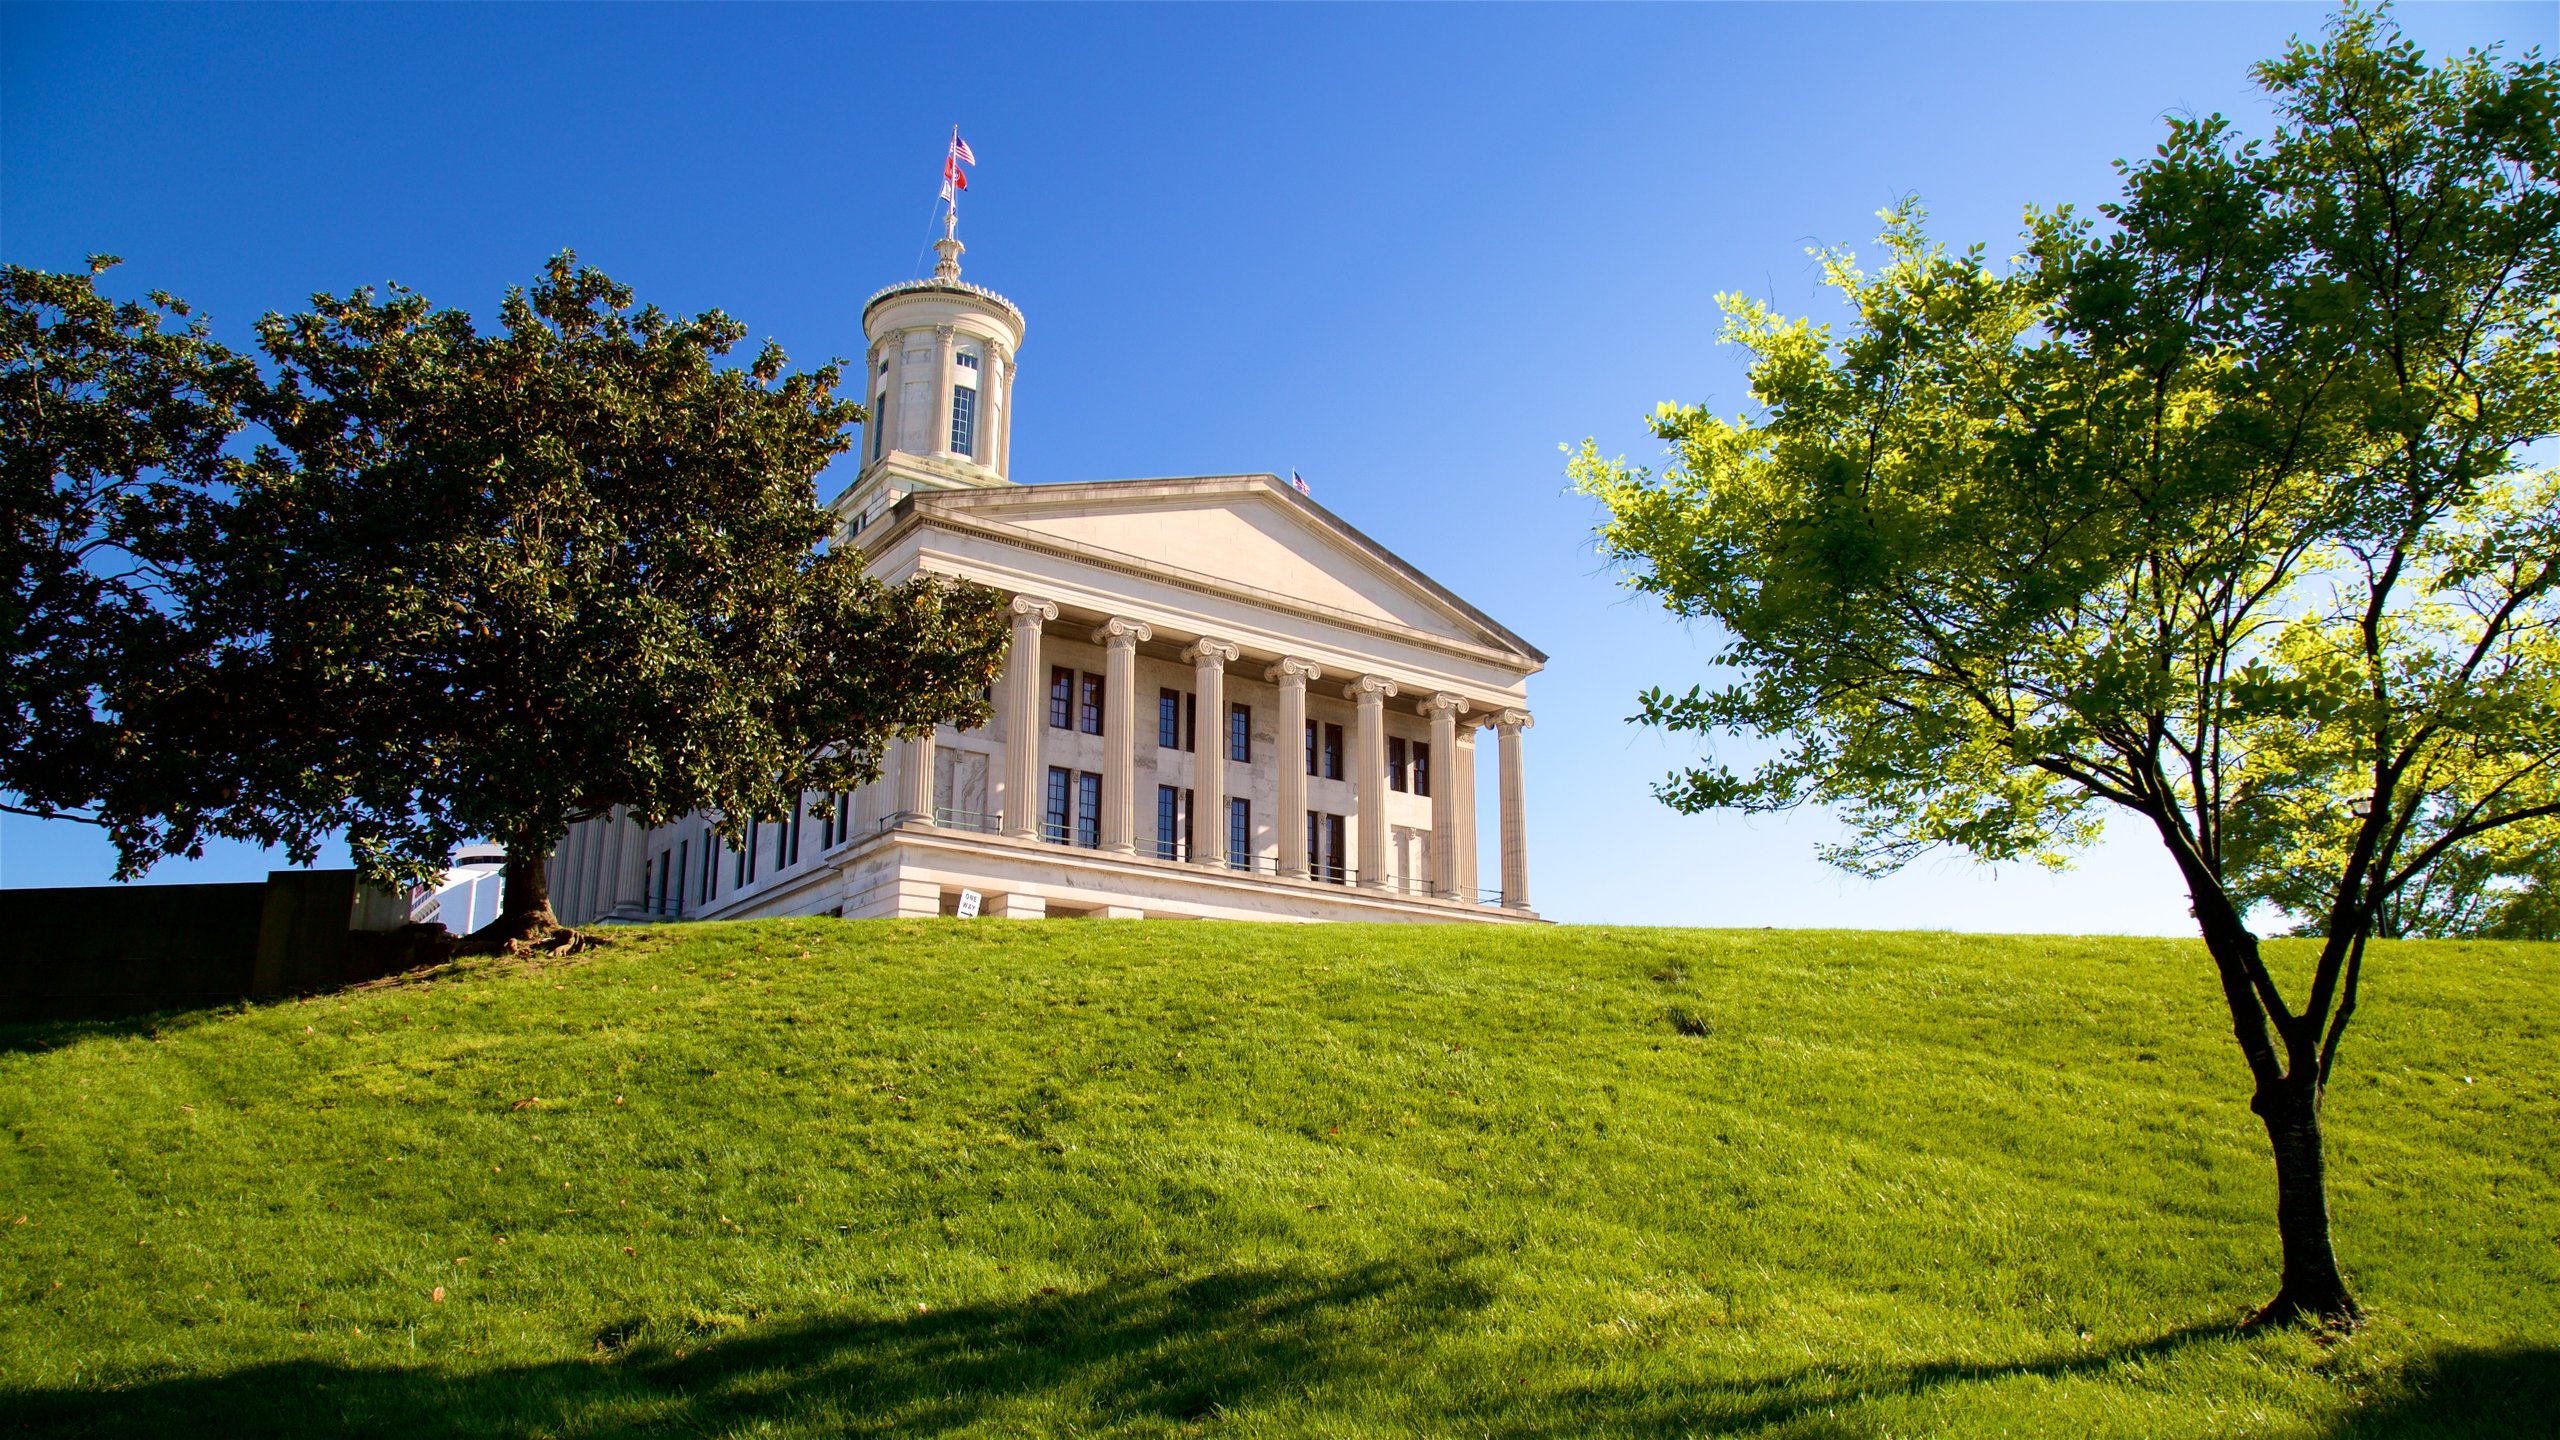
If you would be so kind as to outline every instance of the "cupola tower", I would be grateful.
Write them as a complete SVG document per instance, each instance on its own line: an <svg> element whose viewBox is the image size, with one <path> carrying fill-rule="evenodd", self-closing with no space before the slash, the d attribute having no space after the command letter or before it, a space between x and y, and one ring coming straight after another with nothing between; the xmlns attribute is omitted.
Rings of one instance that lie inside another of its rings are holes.
<svg viewBox="0 0 2560 1440"><path fill-rule="evenodd" d="M861 440L861 464L854 483L834 502L848 536L856 535L912 491L1008 486L1014 367L1026 324L1021 311L1007 298L960 278L962 251L953 217L946 217L946 235L934 243L939 256L932 278L892 285L869 298L862 319L867 345L863 401L872 418Z"/></svg>

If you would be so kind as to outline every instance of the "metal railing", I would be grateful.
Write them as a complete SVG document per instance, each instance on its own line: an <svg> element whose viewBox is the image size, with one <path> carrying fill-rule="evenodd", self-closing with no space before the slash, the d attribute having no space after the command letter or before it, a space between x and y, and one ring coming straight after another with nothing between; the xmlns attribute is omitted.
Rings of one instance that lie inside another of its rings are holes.
<svg viewBox="0 0 2560 1440"><path fill-rule="evenodd" d="M1002 812L971 811L946 807L937 807L933 810L931 823L939 827L984 834L998 834L1002 828Z"/></svg>

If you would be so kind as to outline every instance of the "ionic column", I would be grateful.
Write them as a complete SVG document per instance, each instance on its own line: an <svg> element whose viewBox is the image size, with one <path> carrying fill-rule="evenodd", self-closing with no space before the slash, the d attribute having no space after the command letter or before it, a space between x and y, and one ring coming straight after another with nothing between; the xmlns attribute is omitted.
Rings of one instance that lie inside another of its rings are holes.
<svg viewBox="0 0 2560 1440"><path fill-rule="evenodd" d="M1476 732L1484 722L1479 718L1473 718L1460 729L1454 774L1458 787L1456 807L1457 872L1460 898L1471 904L1475 903L1479 886L1479 849L1477 841L1478 806L1475 779Z"/></svg>
<svg viewBox="0 0 2560 1440"><path fill-rule="evenodd" d="M951 325L937 326L934 365L934 405L927 422L936 427L931 435L930 453L938 457L953 458L950 434L952 395L955 384L955 330Z"/></svg>
<svg viewBox="0 0 2560 1440"><path fill-rule="evenodd" d="M1356 702L1355 765L1355 806L1358 818L1357 884L1364 888L1383 888L1386 883L1386 750L1382 702L1398 692L1394 683L1383 677L1366 674L1345 688L1344 695Z"/></svg>
<svg viewBox="0 0 2560 1440"><path fill-rule="evenodd" d="M1043 624L1059 614L1054 603L1019 595L1011 603L1012 631L1005 681L1007 765L1003 801L1003 833L1017 838L1038 839L1041 828L1042 743L1045 731L1041 645Z"/></svg>
<svg viewBox="0 0 2560 1440"><path fill-rule="evenodd" d="M920 736L899 742L897 785L897 804L909 823L934 824L934 790L935 734L930 728Z"/></svg>
<svg viewBox="0 0 2560 1440"><path fill-rule="evenodd" d="M576 923L582 924L592 920L606 908L606 888L612 868L615 831L612 821L612 814L609 810L605 815L592 818L585 824L589 832L588 847L581 866L582 876Z"/></svg>
<svg viewBox="0 0 2560 1440"><path fill-rule="evenodd" d="M1228 724L1223 686L1224 666L1240 654L1235 644L1204 637L1181 653L1194 664L1196 694L1202 722L1214 724L1214 743L1200 743L1194 754L1194 834L1193 859L1201 865L1223 869L1227 862L1227 807L1225 768L1228 752Z"/></svg>
<svg viewBox="0 0 2560 1440"><path fill-rule="evenodd" d="M1134 774L1134 652L1138 643L1152 638L1152 628L1140 621L1113 618L1095 632L1093 642L1106 648L1102 790L1101 848L1123 854L1134 854L1132 789Z"/></svg>
<svg viewBox="0 0 2560 1440"><path fill-rule="evenodd" d="M1535 723L1528 712L1510 707L1493 717L1499 734L1499 758L1502 894L1503 907L1524 910L1530 906L1525 852L1525 801L1521 733Z"/></svg>
<svg viewBox="0 0 2560 1440"><path fill-rule="evenodd" d="M617 916L639 917L647 913L646 892L650 856L648 852L648 829L640 823L632 811L626 809L620 822L622 841L611 913Z"/></svg>
<svg viewBox="0 0 2560 1440"><path fill-rule="evenodd" d="M1279 873L1285 877L1306 879L1308 868L1305 823L1306 802L1304 749L1307 718L1306 687L1310 680L1321 679L1322 671L1315 663L1293 658L1283 658L1264 673L1279 689L1278 743L1278 797Z"/></svg>
<svg viewBox="0 0 2560 1440"><path fill-rule="evenodd" d="M1433 762L1431 803L1432 827L1431 854L1431 893L1442 898L1455 897L1459 888L1458 846L1456 840L1457 787L1454 776L1457 760L1457 714L1466 707L1461 697L1441 691L1419 705L1419 712L1430 719Z"/></svg>
<svg viewBox="0 0 2560 1440"><path fill-rule="evenodd" d="M584 882L591 836L590 827L579 821L567 825L559 850L558 878L552 896L555 917L565 924L574 924Z"/></svg>

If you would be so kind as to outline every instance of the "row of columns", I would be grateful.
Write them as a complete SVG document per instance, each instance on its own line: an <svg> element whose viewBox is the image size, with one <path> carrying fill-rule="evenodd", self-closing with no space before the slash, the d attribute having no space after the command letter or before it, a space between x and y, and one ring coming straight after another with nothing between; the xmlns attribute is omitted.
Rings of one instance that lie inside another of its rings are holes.
<svg viewBox="0 0 2560 1440"><path fill-rule="evenodd" d="M618 807L604 815L571 825L549 861L548 886L554 912L564 923L581 924L618 913L636 916L645 911L648 867L647 832L627 807Z"/></svg>
<svg viewBox="0 0 2560 1440"><path fill-rule="evenodd" d="M1053 603L1022 595L1011 602L1011 643L1004 676L1006 763L1002 832L1019 839L1042 839L1043 738L1046 730L1041 649L1044 626L1060 614ZM1136 646L1153 638L1152 626L1137 620L1113 617L1092 634L1105 653L1104 733L1100 843L1107 852L1135 854ZM1432 892L1442 898L1473 898L1474 823L1472 746L1457 743L1464 698L1437 691L1416 706L1431 723L1433 752L1446 768L1432 786ZM1241 656L1236 644L1204 636L1181 653L1194 667L1196 702L1215 728L1211 740L1194 751L1194 805L1194 862L1223 870L1227 865L1225 668ZM1367 889L1386 885L1386 702L1400 693L1393 679L1365 673L1350 680L1343 693L1355 703L1354 792L1359 820L1358 883ZM1311 872L1305 832L1306 774L1296 755L1307 724L1307 685L1324 674L1316 663L1285 655L1263 672L1279 690L1278 818L1281 875L1303 879ZM1508 708L1468 720L1468 733L1490 724L1500 736L1502 902L1506 908L1527 909L1525 794L1521 733L1534 723L1526 710ZM934 742L930 734L900 744L898 806L912 820L933 824Z"/></svg>

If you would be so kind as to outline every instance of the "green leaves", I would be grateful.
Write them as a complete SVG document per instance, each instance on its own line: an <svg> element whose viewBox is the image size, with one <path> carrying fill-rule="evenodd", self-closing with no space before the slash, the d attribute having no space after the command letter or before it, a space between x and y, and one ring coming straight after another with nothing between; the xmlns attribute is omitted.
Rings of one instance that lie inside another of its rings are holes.
<svg viewBox="0 0 2560 1440"><path fill-rule="evenodd" d="M2526 457L2560 430L2555 73L2546 62L2471 55L2431 67L2374 12L2352 11L2259 71L2283 123L2270 140L2242 140L2220 116L2176 120L2097 223L2031 210L2021 258L2005 270L1931 242L1916 204L1888 211L1872 271L1836 250L1817 257L1852 318L1833 332L1728 296L1723 337L1748 351L1754 412L1731 420L1668 405L1653 417L1671 460L1660 474L1581 449L1568 471L1606 510L1602 547L1676 615L1715 622L1724 684L1642 697L1638 720L1775 755L1746 775L1711 765L1673 778L1660 793L1681 808L1836 805L1858 829L1848 860L1888 865L1935 844L1985 857L2058 856L2087 834L2090 799L2130 807L2197 861L2190 881L2225 890L2235 909L2273 899L2343 933L2372 922L2396 893L2495 828L2536 823L2522 797L2560 764L2553 566L2560 547L2560 486Z"/></svg>
<svg viewBox="0 0 2560 1440"><path fill-rule="evenodd" d="M10 699L18 720L0 785L40 809L95 805L115 830L127 874L223 833L309 851L342 828L361 866L381 880L429 879L459 840L496 836L536 867L568 821L623 805L652 820L706 808L740 823L872 776L885 741L947 719L981 719L1004 639L994 597L929 578L893 588L866 577L857 556L819 553L832 522L816 501L814 475L845 448L860 407L835 395L835 366L797 373L770 343L742 367L730 359L746 328L720 312L671 317L565 253L503 303L495 333L404 288L315 297L308 311L259 322L271 378L191 329L164 327L184 307L111 305L88 278L6 271L8 354L0 362L11 504ZM246 456L226 447L255 426L265 441Z"/></svg>

